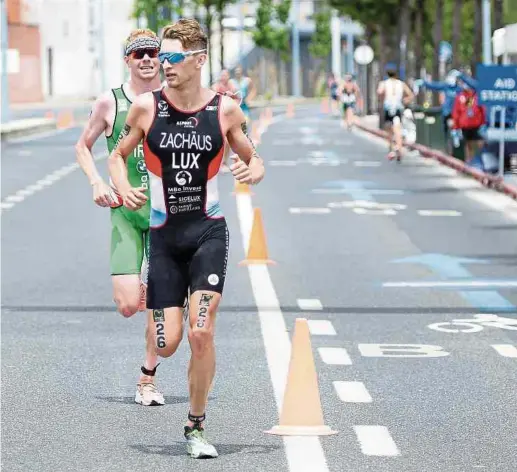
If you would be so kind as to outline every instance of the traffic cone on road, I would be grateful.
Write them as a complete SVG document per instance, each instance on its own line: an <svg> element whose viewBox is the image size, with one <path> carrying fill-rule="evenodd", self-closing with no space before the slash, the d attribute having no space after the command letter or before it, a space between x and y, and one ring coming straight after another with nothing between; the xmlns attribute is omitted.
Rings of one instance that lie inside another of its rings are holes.
<svg viewBox="0 0 517 472"><path fill-rule="evenodd" d="M321 104L321 113L326 114L330 113L329 112L329 106L328 99L324 98L323 97Z"/></svg>
<svg viewBox="0 0 517 472"><path fill-rule="evenodd" d="M246 259L240 262L239 265L268 264L277 264L268 258L268 254L266 242L261 213L260 208L254 208L254 215L253 224L251 232L247 255Z"/></svg>
<svg viewBox="0 0 517 472"><path fill-rule="evenodd" d="M240 194L254 195L250 190L250 188L248 184L246 184L242 183L237 180L235 180L235 185L234 190L232 193L233 196Z"/></svg>
<svg viewBox="0 0 517 472"><path fill-rule="evenodd" d="M287 107L287 111L286 116L289 118L293 118L295 115L294 108L294 104L292 103L288 103Z"/></svg>
<svg viewBox="0 0 517 472"><path fill-rule="evenodd" d="M297 318L295 324L287 382L284 395L279 424L264 432L269 434L291 436L319 436L337 434L338 432L325 425L324 422L319 391L317 374L315 367L307 318Z"/></svg>

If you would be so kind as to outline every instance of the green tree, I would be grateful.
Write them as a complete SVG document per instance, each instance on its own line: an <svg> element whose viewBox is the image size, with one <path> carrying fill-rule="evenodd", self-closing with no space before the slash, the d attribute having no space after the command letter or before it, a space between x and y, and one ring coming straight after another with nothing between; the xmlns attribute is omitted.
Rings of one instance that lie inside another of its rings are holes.
<svg viewBox="0 0 517 472"><path fill-rule="evenodd" d="M275 52L277 63L277 72L281 67L281 61L286 61L289 57L290 46L289 41L290 34L289 15L291 4L291 0L281 0L274 5L273 0L260 0L256 15L256 23L252 33L252 37L256 45L260 48ZM263 58L261 72L261 80L262 84L266 84L265 62ZM285 76L284 73L279 75ZM276 85L278 88L278 81Z"/></svg>
<svg viewBox="0 0 517 472"><path fill-rule="evenodd" d="M315 30L311 38L311 41L309 45L309 53L317 59L317 72L320 73L325 59L327 59L331 52L331 41L332 41L330 25L331 15L330 9L324 8L314 15L315 25Z"/></svg>

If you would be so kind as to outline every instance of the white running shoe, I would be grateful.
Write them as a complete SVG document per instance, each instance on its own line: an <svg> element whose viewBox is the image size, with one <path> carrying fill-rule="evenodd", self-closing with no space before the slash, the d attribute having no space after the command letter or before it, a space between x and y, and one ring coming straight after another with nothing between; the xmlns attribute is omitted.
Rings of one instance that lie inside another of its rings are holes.
<svg viewBox="0 0 517 472"><path fill-rule="evenodd" d="M135 398L135 403L145 406L153 406L164 405L165 403L163 395L157 390L156 386L152 383L138 383Z"/></svg>
<svg viewBox="0 0 517 472"><path fill-rule="evenodd" d="M185 426L184 429L185 430L184 435L187 442L187 452L191 458L199 459L206 458L218 458L218 453L215 447L208 442L204 429L197 426L192 427Z"/></svg>

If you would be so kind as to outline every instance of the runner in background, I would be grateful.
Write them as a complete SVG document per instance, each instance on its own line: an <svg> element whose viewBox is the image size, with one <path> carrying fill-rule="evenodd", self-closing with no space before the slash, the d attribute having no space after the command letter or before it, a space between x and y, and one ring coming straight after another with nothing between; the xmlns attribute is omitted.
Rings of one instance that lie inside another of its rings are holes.
<svg viewBox="0 0 517 472"><path fill-rule="evenodd" d="M217 93L234 97L239 91L235 84L232 83L230 79L230 74L227 69L223 69L220 73L219 79L212 85L211 89ZM226 142L225 148L222 167L221 168L221 172L226 173L230 172L228 163L228 159L230 152L230 146ZM240 93L239 95L238 100L240 104Z"/></svg>
<svg viewBox="0 0 517 472"><path fill-rule="evenodd" d="M244 75L242 66L236 67L234 72L235 78L230 80L231 84L237 89L239 95L240 93L241 102L240 106L242 111L243 111L247 121L248 129L250 126L250 120L251 122L249 103L255 99L257 92L254 84L251 78Z"/></svg>
<svg viewBox="0 0 517 472"><path fill-rule="evenodd" d="M362 108L362 97L360 89L358 85L353 78L351 74L345 74L343 83L339 87L337 93L338 97L341 101L343 109L342 122L342 127L351 130L356 123L356 118L355 111Z"/></svg>
<svg viewBox="0 0 517 472"><path fill-rule="evenodd" d="M101 207L111 207L111 245L110 266L113 288L113 296L119 312L126 318L146 309L146 287L147 279L146 268L142 271L144 255L148 258L149 219L150 205L147 204L137 211L131 211L124 207L119 196L113 187L102 179L96 167L91 148L103 133L109 153L115 148L123 129L130 106L138 95L160 88L159 64L158 55L160 48L160 40L153 31L146 29L136 29L126 39L124 59L129 69L129 80L119 87L106 91L95 102L88 122L76 145L77 161L86 175L92 188L94 202ZM146 330L147 349L145 361L141 368L142 374L137 384L135 402L147 406L164 404L164 397L156 388L154 380L157 366L157 353L147 325ZM128 176L133 185L141 189L144 194L148 195L149 178L145 163L142 143L140 143L127 159Z"/></svg>

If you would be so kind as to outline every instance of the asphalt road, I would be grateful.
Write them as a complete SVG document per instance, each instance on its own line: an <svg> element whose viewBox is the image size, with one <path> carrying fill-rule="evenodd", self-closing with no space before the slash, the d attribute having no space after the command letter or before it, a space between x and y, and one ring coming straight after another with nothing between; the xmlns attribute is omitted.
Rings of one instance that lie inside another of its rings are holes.
<svg viewBox="0 0 517 472"><path fill-rule="evenodd" d="M309 106L296 109L294 119L278 114L262 136L259 150L267 162L267 177L250 195L232 196L233 180L229 174L220 175L220 201L228 221L231 237L228 278L217 327L217 376L207 412L207 431L221 453L219 459L194 464L199 471L305 471L462 472L474 470L509 472L517 471L517 373L517 289L517 203L439 165L413 154L399 163L387 161L384 143L366 134L344 131L337 120ZM186 470L194 466L185 453L181 428L188 408L186 373L189 351L186 339L175 356L164 360L158 369L157 382L167 401L164 407L146 408L132 403L144 351L144 318L139 314L127 321L116 313L111 297L109 270L109 212L92 204L89 184L74 164L73 145L80 131L74 128L44 139L2 144L2 469L8 471L69 471ZM328 437L285 440L263 433L279 422L276 399L285 381L286 355L296 318L308 318L325 424L339 433ZM248 268L242 266L251 206L261 209L269 256L277 264ZM103 142L95 149L106 176ZM495 321L476 317L489 314L496 316Z"/></svg>

